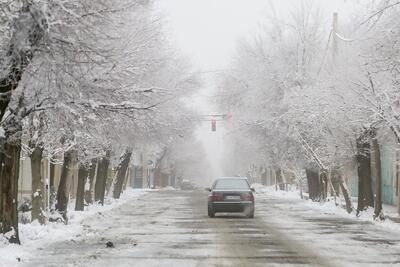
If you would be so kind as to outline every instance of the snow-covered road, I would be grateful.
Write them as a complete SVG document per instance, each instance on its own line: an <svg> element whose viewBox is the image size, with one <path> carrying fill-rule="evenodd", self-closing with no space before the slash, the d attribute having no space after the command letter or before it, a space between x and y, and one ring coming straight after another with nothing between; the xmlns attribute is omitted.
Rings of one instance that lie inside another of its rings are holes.
<svg viewBox="0 0 400 267"><path fill-rule="evenodd" d="M142 195L139 199L122 205L112 210L96 214L83 220L84 230L80 236L73 236L68 240L54 243L38 248L35 256L24 260L16 266L189 266L370 266L400 266L400 233L362 220L330 213L294 198L284 198L268 195L256 195L256 219L248 219L241 216L224 215L211 219L206 216L206 192L194 191L157 191ZM114 248L106 248L107 241L113 242Z"/></svg>

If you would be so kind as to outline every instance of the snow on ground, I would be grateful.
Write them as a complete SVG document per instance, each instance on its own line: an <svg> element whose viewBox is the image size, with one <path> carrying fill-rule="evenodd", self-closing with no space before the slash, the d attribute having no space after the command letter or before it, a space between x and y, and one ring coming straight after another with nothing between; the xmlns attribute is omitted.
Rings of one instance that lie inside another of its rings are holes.
<svg viewBox="0 0 400 267"><path fill-rule="evenodd" d="M296 247L305 247L309 251L315 251L319 257L327 259L330 266L400 266L400 257L398 253L400 249L400 225L390 220L379 222L373 220L373 210L366 211L358 218L354 212L349 215L342 206L336 206L334 200L323 203L301 199L298 191L294 190L290 192L276 191L274 187L266 188L255 184L256 192L256 218L266 218L271 225L290 240L289 244L297 244ZM353 203L354 207L358 203Z"/></svg>
<svg viewBox="0 0 400 267"><path fill-rule="evenodd" d="M177 190L177 189L171 186L168 186L164 187L158 190L165 191L172 191Z"/></svg>
<svg viewBox="0 0 400 267"><path fill-rule="evenodd" d="M290 190L286 191L276 190L276 187L274 186L266 186L256 183L252 184L251 187L255 189L257 195L258 194L266 194L270 196L273 196L281 198L292 199L300 199L300 193L296 190Z"/></svg>
<svg viewBox="0 0 400 267"><path fill-rule="evenodd" d="M337 216L345 218L352 218L358 220L371 222L378 226L393 230L400 232L400 223L396 222L390 218L394 218L398 221L400 221L400 217L397 212L396 207L388 205L383 205L383 211L385 215L391 217L384 221L373 220L374 209L370 208L357 216L355 210L349 214L344 208L344 203L345 203L343 199L337 199L338 205L333 200L325 202L315 202L309 199L301 199L299 191L293 188L286 191L276 190L275 186L266 186L256 183L251 186L256 190L256 194L265 195L272 197L290 199L298 199L298 201L303 203L303 205L313 210L321 212L325 214L329 214L333 217ZM353 207L357 207L357 202L353 200Z"/></svg>
<svg viewBox="0 0 400 267"><path fill-rule="evenodd" d="M300 199L297 191L284 192L256 185L256 214L254 219L249 219L240 214L217 214L216 218L208 218L206 210L207 200L207 193L203 191L158 190L141 197L134 201L128 201L123 205L95 207L84 216L71 213L71 223L67 226L53 224L57 229L48 233L50 235L62 231L61 239L52 242L56 237L43 237L36 240L24 236L25 242L18 252L25 251L25 255L15 253L5 259L4 250L0 249L0 266L126 266L195 266L267 266L277 266L281 264L285 266L372 266L400 266L400 232L382 227L376 223L367 222L329 203L322 204ZM106 243L111 241L114 245L113 249L107 248ZM21 256L20 265L14 258ZM43 226L30 226L31 230Z"/></svg>
<svg viewBox="0 0 400 267"><path fill-rule="evenodd" d="M69 201L68 216L69 220L68 225L61 223L49 223L45 225L40 225L37 221L27 224L19 224L19 232L21 243L22 245L9 244L4 236L0 235L0 266L10 266L15 265L16 260L32 256L35 250L43 246L47 246L52 243L64 240L68 240L72 238L79 239L83 230L83 227L81 223L85 218L114 209L126 203L137 199L148 191L151 190L139 189L130 189L130 188L124 191L119 199L106 198L104 206L96 203L85 208L85 211L74 211L75 201Z"/></svg>

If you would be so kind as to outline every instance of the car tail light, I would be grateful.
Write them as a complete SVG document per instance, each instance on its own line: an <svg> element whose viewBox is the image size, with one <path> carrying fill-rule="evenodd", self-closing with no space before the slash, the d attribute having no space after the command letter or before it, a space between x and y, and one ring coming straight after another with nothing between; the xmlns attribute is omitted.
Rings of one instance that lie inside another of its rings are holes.
<svg viewBox="0 0 400 267"><path fill-rule="evenodd" d="M223 200L223 194L221 193L212 192L212 194L210 196L211 200L214 201L219 201Z"/></svg>
<svg viewBox="0 0 400 267"><path fill-rule="evenodd" d="M250 192L246 193L243 195L243 200L248 201L254 201L254 197L252 193Z"/></svg>

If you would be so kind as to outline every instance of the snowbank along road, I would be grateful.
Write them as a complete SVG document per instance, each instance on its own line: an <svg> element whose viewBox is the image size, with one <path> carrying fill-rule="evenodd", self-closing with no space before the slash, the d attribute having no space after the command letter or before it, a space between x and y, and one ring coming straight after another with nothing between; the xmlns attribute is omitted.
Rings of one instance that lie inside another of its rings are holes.
<svg viewBox="0 0 400 267"><path fill-rule="evenodd" d="M108 212L100 213L84 220L84 231L80 237L57 243L39 249L36 256L20 262L19 266L178 266L400 266L400 234L386 230L371 223L348 217L339 218L309 207L302 202L265 195L256 195L256 219L249 219L239 215L222 214L212 219L206 216L206 192L194 191L160 191L149 193L132 202L128 203Z"/></svg>

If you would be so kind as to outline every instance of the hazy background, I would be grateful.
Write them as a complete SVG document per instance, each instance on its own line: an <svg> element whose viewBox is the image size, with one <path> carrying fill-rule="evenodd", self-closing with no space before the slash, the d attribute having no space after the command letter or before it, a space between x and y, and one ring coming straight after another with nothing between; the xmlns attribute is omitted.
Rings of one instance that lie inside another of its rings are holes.
<svg viewBox="0 0 400 267"><path fill-rule="evenodd" d="M165 0L159 0L157 7L166 21L166 31L185 56L187 56L202 75L205 82L204 88L197 93L192 103L193 107L205 114L212 114L216 112L213 104L215 89L214 79L218 72L227 69L239 40L248 38L266 23L266 19L272 16L278 19L284 19L291 15L291 12L297 9L302 1L296 0ZM228 175L235 175L223 171L221 167L221 160L224 147L228 145L224 141L224 123L217 123L217 132L211 132L210 122L204 122L197 130L197 135L203 144L207 154L212 174L205 174L204 180L198 182L202 184L206 184L213 180L215 176ZM323 23L330 25L333 12L339 12L339 22L351 19L351 12L359 1L339 0L316 0L304 2L319 5L326 19Z"/></svg>

